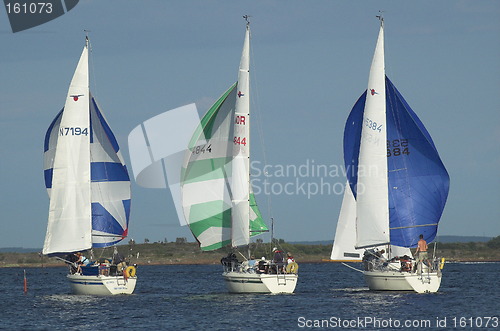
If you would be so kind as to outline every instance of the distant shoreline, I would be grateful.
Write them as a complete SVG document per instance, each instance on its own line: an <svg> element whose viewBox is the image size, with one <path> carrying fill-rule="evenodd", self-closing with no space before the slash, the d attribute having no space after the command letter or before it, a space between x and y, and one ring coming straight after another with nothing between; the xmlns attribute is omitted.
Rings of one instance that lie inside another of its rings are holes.
<svg viewBox="0 0 500 331"><path fill-rule="evenodd" d="M438 244L459 243L482 243L487 242L493 239L495 237L481 236L463 236L445 235L435 237L438 243ZM0 247L0 253L37 253L43 250L40 248L35 248L13 247ZM296 245L332 245L333 240L314 240L312 241L295 241L287 242L287 244ZM185 244L192 245L196 245L196 242L185 242ZM125 243L120 243L118 247L128 245ZM151 244L155 244L158 242L153 242Z"/></svg>
<svg viewBox="0 0 500 331"><path fill-rule="evenodd" d="M137 244L130 240L128 244L116 246L121 255L125 257L129 263L140 265L216 265L220 263L221 258L227 255L232 249L224 248L207 252L201 251L197 243L186 242L184 237L176 242L162 243L151 243ZM476 263L481 262L500 262L500 235L487 242L447 243L438 243L435 249L433 243L429 245L430 256L435 252L436 256L445 258L448 263L457 262L463 263L470 262ZM256 258L264 257L271 258L271 248L276 246L285 252L290 252L298 263L337 263L329 260L333 244L291 244L281 240L272 245L260 242L250 244L250 250ZM0 252L0 267L54 267L65 266L65 262L60 262L42 255L38 252L25 252L21 253L11 252ZM104 258L111 259L113 248L93 249L94 259ZM90 258L90 252L85 252L86 256ZM238 258L242 260L244 256L240 254Z"/></svg>

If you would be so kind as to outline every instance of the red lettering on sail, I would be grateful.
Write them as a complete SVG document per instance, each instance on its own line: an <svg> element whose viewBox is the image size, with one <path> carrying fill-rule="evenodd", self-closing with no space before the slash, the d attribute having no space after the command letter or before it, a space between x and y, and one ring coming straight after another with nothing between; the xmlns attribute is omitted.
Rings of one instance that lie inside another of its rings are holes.
<svg viewBox="0 0 500 331"><path fill-rule="evenodd" d="M246 122L245 116L237 115L236 118L235 123L241 125L246 125L246 124L245 120Z"/></svg>

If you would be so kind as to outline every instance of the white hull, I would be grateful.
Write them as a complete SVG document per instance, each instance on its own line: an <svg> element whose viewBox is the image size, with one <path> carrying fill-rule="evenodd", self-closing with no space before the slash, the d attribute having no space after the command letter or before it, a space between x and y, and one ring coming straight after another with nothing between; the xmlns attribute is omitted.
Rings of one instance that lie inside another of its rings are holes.
<svg viewBox="0 0 500 331"><path fill-rule="evenodd" d="M122 276L107 276L101 275L95 276L75 274L69 274L67 277L70 283L71 289L74 294L83 295L105 295L128 294L132 294L136 285L137 277L130 277L126 279Z"/></svg>
<svg viewBox="0 0 500 331"><path fill-rule="evenodd" d="M438 291L441 281L441 272L435 272L431 273L423 272L423 274L394 271L364 271L365 279L370 289L370 290L381 291L414 291L418 293L434 293Z"/></svg>
<svg viewBox="0 0 500 331"><path fill-rule="evenodd" d="M294 274L262 274L252 273L236 272L224 272L223 277L226 283L229 293L271 293L275 294L280 293L293 293L297 283L298 275Z"/></svg>

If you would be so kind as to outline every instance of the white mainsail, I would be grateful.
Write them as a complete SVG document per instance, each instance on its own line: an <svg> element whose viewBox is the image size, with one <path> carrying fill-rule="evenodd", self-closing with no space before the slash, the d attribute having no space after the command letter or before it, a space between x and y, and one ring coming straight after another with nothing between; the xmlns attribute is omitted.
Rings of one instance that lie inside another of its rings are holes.
<svg viewBox="0 0 500 331"><path fill-rule="evenodd" d="M52 185L49 191L50 199L49 214L47 232L43 250L43 254L84 250L92 247L91 231L91 207L90 152L89 104L90 100L88 70L88 40L82 53L70 85L57 134L57 151L52 149L53 164Z"/></svg>
<svg viewBox="0 0 500 331"><path fill-rule="evenodd" d="M360 248L384 245L390 243L389 232L389 213L386 142L386 103L383 24L381 24L375 52L370 71L366 101L363 117L363 122L359 155L358 181L356 190L357 236L356 247Z"/></svg>
<svg viewBox="0 0 500 331"><path fill-rule="evenodd" d="M87 40L70 85L64 108L56 117L47 130L44 145L44 168L45 182L50 199L48 223L43 254L60 254L84 250L94 247L105 247L113 245L127 237L131 203L130 180L119 146L111 129L89 89L88 58L89 41Z"/></svg>
<svg viewBox="0 0 500 331"><path fill-rule="evenodd" d="M232 176L232 201L233 205L232 226L232 246L235 247L243 245L248 245L250 241L250 206L249 202L250 196L249 158L250 142L249 135L250 131L249 124L250 107L249 86L249 27L247 25L238 76L237 95L233 123L234 132L233 145Z"/></svg>

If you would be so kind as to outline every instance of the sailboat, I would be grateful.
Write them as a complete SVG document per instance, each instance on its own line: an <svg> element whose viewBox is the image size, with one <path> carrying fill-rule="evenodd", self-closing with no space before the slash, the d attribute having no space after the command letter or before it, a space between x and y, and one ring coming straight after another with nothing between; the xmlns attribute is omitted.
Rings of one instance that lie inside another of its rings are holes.
<svg viewBox="0 0 500 331"><path fill-rule="evenodd" d="M181 174L182 205L186 221L203 251L210 251L230 246L234 249L230 259L223 259L224 271L222 275L230 293L293 293L298 277L296 273L287 273L279 268L275 273L261 273L254 268L248 267L247 261L238 263L236 253L240 254L250 261L250 256L245 256L235 249L249 246L251 238L268 230L257 205L250 181L250 99L249 76L250 31L248 16L244 16L247 22L243 49L239 69L238 79L214 104L203 117L189 144ZM272 263L266 260L268 271L273 269Z"/></svg>
<svg viewBox="0 0 500 331"><path fill-rule="evenodd" d="M47 231L42 254L61 259L68 263L71 271L67 275L73 294L102 295L129 294L133 293L137 279L135 266L117 265L118 261L107 260L78 268L71 258L73 254L95 248L102 248L115 245L127 237L131 203L130 180L116 139L89 88L88 52L89 40L86 36L85 45L69 88L64 107L57 115L47 130L44 143L44 167L45 183L50 199ZM118 255L115 247L115 257Z"/></svg>
<svg viewBox="0 0 500 331"><path fill-rule="evenodd" d="M356 102L347 120L344 133L344 159L347 176L347 183L338 222L331 258L335 261L363 261L365 280L371 290L406 290L421 293L438 291L441 282L443 261L436 258L425 263L414 261L410 249L416 247L421 233L428 244L435 239L439 222L447 199L449 188L449 176L440 158L430 134L385 73L384 46L384 20L379 16L380 28L368 82L368 88Z"/></svg>

